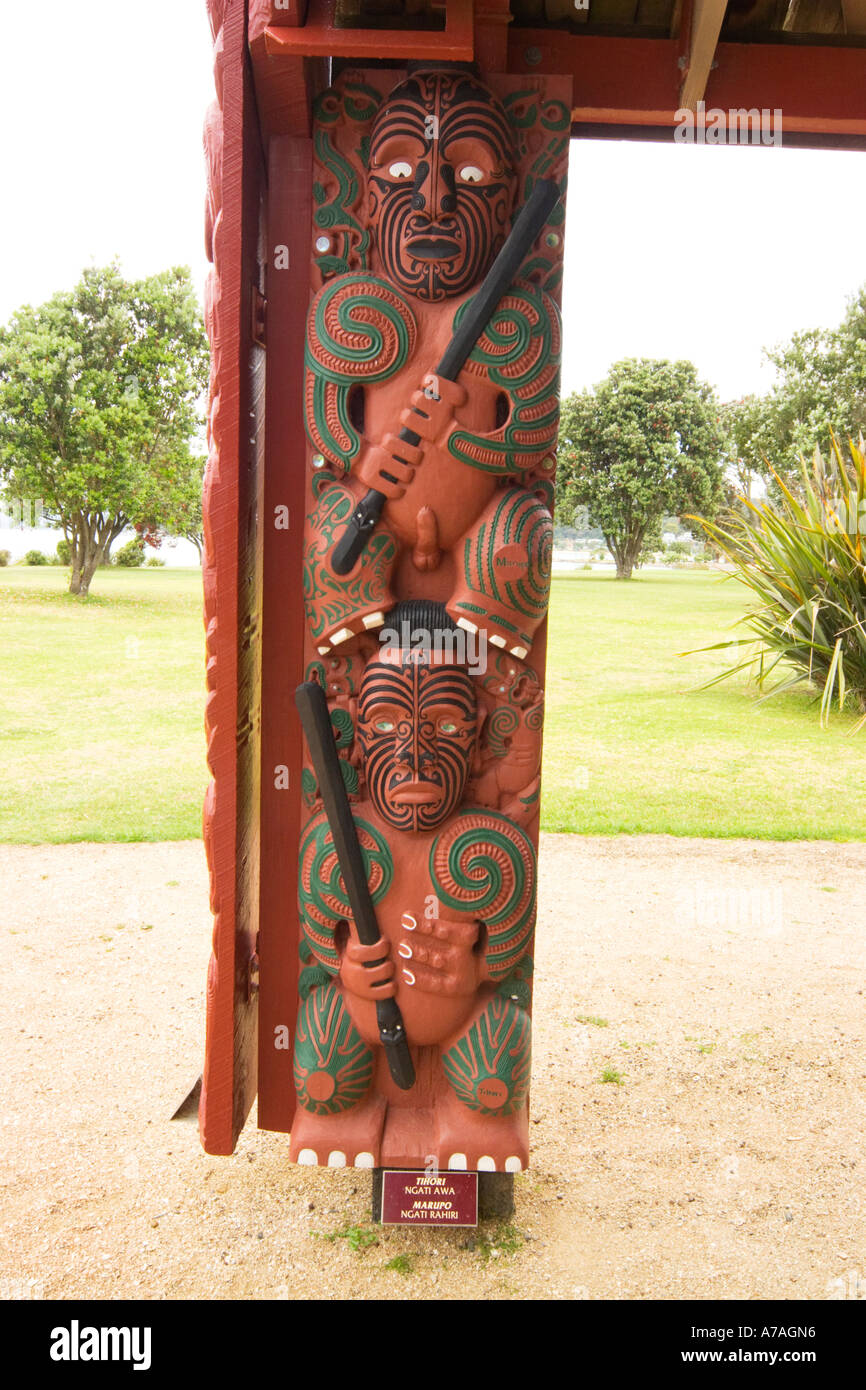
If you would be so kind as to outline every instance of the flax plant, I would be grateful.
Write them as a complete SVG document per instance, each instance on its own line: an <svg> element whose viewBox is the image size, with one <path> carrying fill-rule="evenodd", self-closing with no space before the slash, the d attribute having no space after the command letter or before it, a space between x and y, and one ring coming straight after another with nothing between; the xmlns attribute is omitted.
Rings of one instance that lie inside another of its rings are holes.
<svg viewBox="0 0 866 1390"><path fill-rule="evenodd" d="M774 471L781 498L777 505L740 498L740 510L729 510L717 523L697 517L710 539L732 565L734 576L751 590L756 600L740 621L752 634L749 655L707 684L711 685L747 668L767 698L797 686L818 687L821 725L825 728L834 699L841 711L847 700L863 714L851 730L852 734L866 725L866 461L862 434L858 445L849 444L850 462L844 459L834 436L827 459L817 449L810 468L803 462L802 496L797 497ZM743 639L733 639L701 650L744 647ZM769 684L778 667L778 681Z"/></svg>

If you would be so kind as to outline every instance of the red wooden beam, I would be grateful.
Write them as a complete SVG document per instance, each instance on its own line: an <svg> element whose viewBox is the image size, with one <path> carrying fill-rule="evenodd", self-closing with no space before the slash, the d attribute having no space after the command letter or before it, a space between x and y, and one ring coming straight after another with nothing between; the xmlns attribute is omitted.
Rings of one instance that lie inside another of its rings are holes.
<svg viewBox="0 0 866 1390"><path fill-rule="evenodd" d="M716 50L717 65L710 74L705 98L707 108L782 110L782 132L824 135L866 135L866 49L823 46L722 43ZM575 94L574 123L634 126L673 126L679 103L681 41L674 39L627 39L511 27L509 35L509 71L539 74L564 73L573 76Z"/></svg>
<svg viewBox="0 0 866 1390"><path fill-rule="evenodd" d="M269 26L265 33L267 52L271 55L342 57L395 60L431 58L447 61L471 61L474 55L473 0L447 0L445 30L430 31L348 28L335 26L336 0L309 0L306 23L297 27Z"/></svg>

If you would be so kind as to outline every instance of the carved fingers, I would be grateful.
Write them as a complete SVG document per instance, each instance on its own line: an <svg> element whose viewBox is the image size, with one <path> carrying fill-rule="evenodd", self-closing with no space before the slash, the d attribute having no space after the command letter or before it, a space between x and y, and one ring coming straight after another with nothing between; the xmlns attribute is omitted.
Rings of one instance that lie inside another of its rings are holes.
<svg viewBox="0 0 866 1390"><path fill-rule="evenodd" d="M442 995L460 995L473 993L479 981L480 961L473 953L479 930L477 923L450 921L446 919L416 919L412 914L404 913L401 923L404 933L397 949L403 985Z"/></svg>
<svg viewBox="0 0 866 1390"><path fill-rule="evenodd" d="M390 947L387 941L382 937L371 945L363 945L355 941L349 941L341 958L340 978L346 990L365 1000L373 1002L394 996L396 992L395 966L389 955Z"/></svg>
<svg viewBox="0 0 866 1390"><path fill-rule="evenodd" d="M422 452L421 447L410 444L393 434L387 434L380 445L368 448L356 466L355 473L366 486L382 493L390 500L397 500L403 496L415 473L415 467L421 462Z"/></svg>
<svg viewBox="0 0 866 1390"><path fill-rule="evenodd" d="M409 408L403 411L400 418L402 424L412 430L424 441L431 442L442 438L448 431L453 420L455 408L464 404L467 398L466 389L456 383L429 373L423 380L421 388L413 393Z"/></svg>

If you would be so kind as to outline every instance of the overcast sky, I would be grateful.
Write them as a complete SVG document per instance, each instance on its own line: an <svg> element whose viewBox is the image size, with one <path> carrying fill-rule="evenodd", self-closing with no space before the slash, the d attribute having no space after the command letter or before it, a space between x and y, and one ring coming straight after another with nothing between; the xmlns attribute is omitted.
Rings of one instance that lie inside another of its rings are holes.
<svg viewBox="0 0 866 1390"><path fill-rule="evenodd" d="M569 391L601 379L612 361L625 356L687 357L726 399L766 387L771 375L761 364L761 348L783 340L798 328L839 322L847 299L866 278L866 154L777 148L747 149L581 140L572 146L564 304L566 343L563 389ZM84 266L118 257L127 276L136 277L176 264L188 264L200 291L206 270L202 226L204 182L201 136L203 110L213 95L210 38L203 0L150 0L143 6L112 0L42 0L32 7L5 2L0 9L0 45L5 59L0 95L4 205L0 267L0 321L23 302L38 302L75 282Z"/></svg>

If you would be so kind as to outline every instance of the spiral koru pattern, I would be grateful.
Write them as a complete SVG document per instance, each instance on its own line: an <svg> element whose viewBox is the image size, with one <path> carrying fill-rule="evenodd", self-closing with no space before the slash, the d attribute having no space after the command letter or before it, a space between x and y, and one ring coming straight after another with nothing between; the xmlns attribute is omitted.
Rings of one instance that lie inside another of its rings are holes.
<svg viewBox="0 0 866 1390"><path fill-rule="evenodd" d="M337 1114L356 1105L368 1091L373 1072L373 1056L371 1048L361 1038L344 1004L339 990L331 984L321 984L311 991L301 1007L296 1028L294 1060L294 1079L299 1101L306 1110L318 1115Z"/></svg>
<svg viewBox="0 0 866 1390"><path fill-rule="evenodd" d="M493 757L500 758L504 757L508 751L509 741L517 730L519 723L519 719L515 710L508 706L502 706L491 715L487 723L486 734L486 744L487 750Z"/></svg>
<svg viewBox="0 0 866 1390"><path fill-rule="evenodd" d="M350 908L326 816L320 814L310 822L301 840L299 860L299 912L304 932L317 959L334 973L338 971L339 961L334 938L334 930L337 923L350 917ZM373 902L377 902L388 892L393 876L393 860L387 842L371 824L356 816L355 822L365 864L367 878Z"/></svg>
<svg viewBox="0 0 866 1390"><path fill-rule="evenodd" d="M487 966L492 979L501 979L519 960L531 938L535 920L536 900L536 854L532 843L520 828L505 816L492 811L476 810L461 816L437 837L432 846L429 863L431 878L441 904L460 913L472 913L486 925L488 934Z"/></svg>
<svg viewBox="0 0 866 1390"><path fill-rule="evenodd" d="M488 379L508 396L510 409L506 423L494 434L479 435L458 426L448 438L449 453L478 470L496 473L523 473L536 467L556 449L559 412L559 367L561 352L561 326L556 303L532 285L516 285L504 296L466 362L465 371ZM459 325L471 299L462 305L455 316L455 328Z"/></svg>
<svg viewBox="0 0 866 1390"><path fill-rule="evenodd" d="M415 317L405 299L388 283L365 273L351 273L327 284L318 294L310 311L306 356L307 368L333 382L352 386L360 380L371 383L387 379L405 363L414 350L417 333Z"/></svg>

